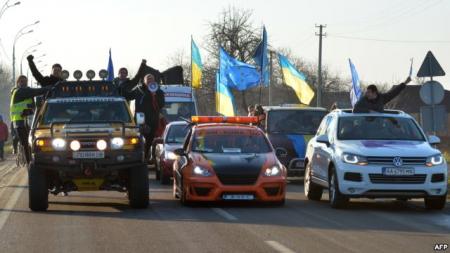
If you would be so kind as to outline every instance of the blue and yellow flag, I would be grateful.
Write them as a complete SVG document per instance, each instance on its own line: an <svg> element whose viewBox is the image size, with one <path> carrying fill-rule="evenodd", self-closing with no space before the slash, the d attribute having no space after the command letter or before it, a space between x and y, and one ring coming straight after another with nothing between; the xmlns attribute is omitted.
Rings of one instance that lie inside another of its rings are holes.
<svg viewBox="0 0 450 253"><path fill-rule="evenodd" d="M199 50L199 49L192 38L191 41L191 80L192 78L191 84L193 88L201 88L202 84L202 69L203 67Z"/></svg>
<svg viewBox="0 0 450 253"><path fill-rule="evenodd" d="M242 91L251 88L260 84L260 74L257 69L253 66L249 64L239 61L231 56L221 47L220 49L219 66L219 70L221 83L227 87L235 89Z"/></svg>
<svg viewBox="0 0 450 253"><path fill-rule="evenodd" d="M219 73L217 73L216 76L216 111L220 114L224 116L235 116L234 105L234 99L233 95L227 86L226 86L221 82Z"/></svg>
<svg viewBox="0 0 450 253"><path fill-rule="evenodd" d="M263 37L261 42L255 51L253 58L255 62L258 66L258 68L261 74L261 82L266 88L269 84L270 76L269 66L268 51L268 44L267 33L265 27L263 29Z"/></svg>
<svg viewBox="0 0 450 253"><path fill-rule="evenodd" d="M295 69L295 68L284 55L278 54L279 62L282 70L284 82L294 90L301 103L309 105L312 100L314 96L314 92L310 86L306 83L304 74Z"/></svg>

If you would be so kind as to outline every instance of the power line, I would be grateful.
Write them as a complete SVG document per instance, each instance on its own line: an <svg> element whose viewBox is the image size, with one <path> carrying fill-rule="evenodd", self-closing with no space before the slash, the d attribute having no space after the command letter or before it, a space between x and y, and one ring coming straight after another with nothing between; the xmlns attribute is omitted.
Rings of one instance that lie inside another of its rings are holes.
<svg viewBox="0 0 450 253"><path fill-rule="evenodd" d="M344 39L354 40L369 41L381 42L396 43L417 43L415 44L424 43L436 43L445 44L450 43L450 40L402 40L384 39L372 38L356 37L350 36L338 35L328 34L329 37Z"/></svg>

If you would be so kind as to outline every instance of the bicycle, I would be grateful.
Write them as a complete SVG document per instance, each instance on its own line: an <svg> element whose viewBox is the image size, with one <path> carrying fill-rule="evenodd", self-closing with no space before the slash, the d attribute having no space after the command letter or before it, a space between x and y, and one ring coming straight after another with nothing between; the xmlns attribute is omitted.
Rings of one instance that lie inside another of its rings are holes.
<svg viewBox="0 0 450 253"><path fill-rule="evenodd" d="M19 167L25 167L27 164L25 152L25 149L23 145L19 142L17 147L16 162L16 166Z"/></svg>

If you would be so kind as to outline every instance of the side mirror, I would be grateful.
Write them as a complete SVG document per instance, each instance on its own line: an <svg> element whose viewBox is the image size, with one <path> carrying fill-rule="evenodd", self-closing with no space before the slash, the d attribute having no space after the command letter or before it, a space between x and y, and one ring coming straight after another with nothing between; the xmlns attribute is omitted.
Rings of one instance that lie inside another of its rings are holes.
<svg viewBox="0 0 450 253"><path fill-rule="evenodd" d="M145 124L145 114L141 112L137 112L136 115L136 121L137 125L139 125L140 126Z"/></svg>
<svg viewBox="0 0 450 253"><path fill-rule="evenodd" d="M159 137L155 138L153 141L156 145L159 144L163 144L164 140L163 142L163 138Z"/></svg>
<svg viewBox="0 0 450 253"><path fill-rule="evenodd" d="M432 136L428 136L428 141L430 145L434 145L442 143L441 142L440 138L434 135L430 135Z"/></svg>
<svg viewBox="0 0 450 253"><path fill-rule="evenodd" d="M282 148L276 148L275 151L277 157L279 158L283 158L287 156L287 152L286 149Z"/></svg>
<svg viewBox="0 0 450 253"><path fill-rule="evenodd" d="M186 156L186 154L183 148L178 148L180 149L176 149L173 151L175 155L180 156Z"/></svg>
<svg viewBox="0 0 450 253"><path fill-rule="evenodd" d="M328 147L330 144L330 143L329 139L327 135L319 135L316 140L318 143L322 143L327 145Z"/></svg>

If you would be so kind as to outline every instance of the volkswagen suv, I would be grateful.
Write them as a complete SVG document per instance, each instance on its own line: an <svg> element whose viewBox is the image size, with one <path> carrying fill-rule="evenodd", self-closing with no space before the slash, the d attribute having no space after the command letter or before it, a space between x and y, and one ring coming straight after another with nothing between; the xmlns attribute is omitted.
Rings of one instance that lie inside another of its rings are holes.
<svg viewBox="0 0 450 253"><path fill-rule="evenodd" d="M307 163L304 182L305 194L309 200L321 200L323 189L329 189L329 200L332 207L337 208L344 207L350 198L395 198L405 200L415 198L424 198L426 209L443 209L446 203L447 187L447 164L440 151L432 146L441 143L437 136L427 136L415 120L409 115L400 111L386 111L382 113L355 114L348 110L335 110L324 118L315 137L308 143L306 158Z"/></svg>

